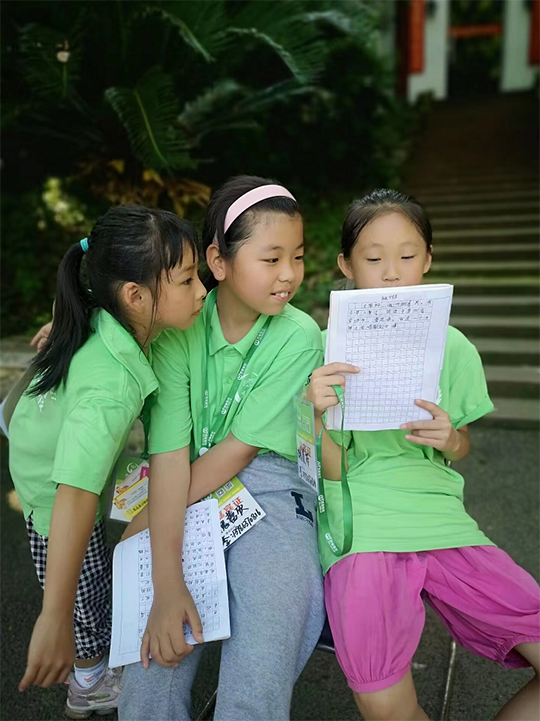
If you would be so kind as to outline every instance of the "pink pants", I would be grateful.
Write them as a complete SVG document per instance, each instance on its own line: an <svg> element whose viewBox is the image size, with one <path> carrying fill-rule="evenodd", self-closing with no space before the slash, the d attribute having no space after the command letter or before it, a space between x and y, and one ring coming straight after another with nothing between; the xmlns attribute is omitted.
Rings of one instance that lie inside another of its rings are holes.
<svg viewBox="0 0 540 721"><path fill-rule="evenodd" d="M495 546L478 546L418 552L396 553L385 552L359 553L345 557L330 568L325 578L325 600L338 661L352 689L359 693L370 693L393 686L406 675L419 642L425 621L424 599L432 606L458 643L473 653L491 659L508 668L527 667L529 663L513 648L519 643L540 641L540 590L536 581L504 552Z"/></svg>

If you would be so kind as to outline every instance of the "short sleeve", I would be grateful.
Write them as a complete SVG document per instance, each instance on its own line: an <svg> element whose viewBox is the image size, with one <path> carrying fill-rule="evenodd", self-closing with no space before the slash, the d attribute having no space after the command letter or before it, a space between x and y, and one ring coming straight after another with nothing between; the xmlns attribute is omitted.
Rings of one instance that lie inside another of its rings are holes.
<svg viewBox="0 0 540 721"><path fill-rule="evenodd" d="M353 435L353 431L343 431L343 433L338 430L332 430L327 433L333 441L339 445L343 444L346 449L349 449L352 441Z"/></svg>
<svg viewBox="0 0 540 721"><path fill-rule="evenodd" d="M187 348L179 333L170 331L162 334L152 346L152 366L160 387L157 400L152 409L150 432L150 454L156 454L177 450L190 444L192 425L190 405L190 378Z"/></svg>
<svg viewBox="0 0 540 721"><path fill-rule="evenodd" d="M322 364L323 356L321 348L308 348L302 351L276 358L271 367L271 372L266 373L259 384L254 387L234 419L231 430L235 437L246 444L270 450L286 457L296 457L296 442L294 430L296 426L296 410L293 398L299 395L310 373ZM284 429L291 429L285 434Z"/></svg>
<svg viewBox="0 0 540 721"><path fill-rule="evenodd" d="M116 400L103 397L82 400L73 408L63 423L57 444L53 467L50 480L58 484L68 485L100 495L110 476L112 469L123 446L123 440L127 435L137 415L136 410Z"/></svg>
<svg viewBox="0 0 540 721"><path fill-rule="evenodd" d="M480 356L473 344L460 333L461 341L453 356L454 361L450 370L449 387L449 396L445 404L445 409L449 415L452 425L456 428L469 424L494 410L493 403L489 397L486 380Z"/></svg>

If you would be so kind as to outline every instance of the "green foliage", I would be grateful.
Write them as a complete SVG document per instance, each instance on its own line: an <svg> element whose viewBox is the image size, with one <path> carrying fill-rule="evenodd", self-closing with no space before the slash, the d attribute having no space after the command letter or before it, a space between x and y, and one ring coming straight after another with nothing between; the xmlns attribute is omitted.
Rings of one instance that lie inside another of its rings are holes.
<svg viewBox="0 0 540 721"><path fill-rule="evenodd" d="M320 14L308 13L313 4L303 0L234 3L215 0L112 2L87 3L83 13L78 1L55 1L37 6L34 1L10 7L15 22L5 34L19 28L7 42L12 82L7 103L16 102L17 112L9 113L11 131L26 141L37 136L47 137L49 145L41 150L46 159L63 151L67 144L77 149L77 156L98 152L115 160L119 149L136 174L142 167L173 170L194 168L201 152L199 141L208 132L227 131L234 127L253 127L259 115L271 104L306 91L322 73L333 43L322 30L326 22L351 34L353 9L362 7L368 0L345 2L342 10L322 11L329 3L314 3ZM223 116L213 115L213 102L224 96L215 91L238 87L238 104ZM62 163L55 158L53 172L62 169ZM191 137L185 137L187 114ZM26 21L38 15L44 22Z"/></svg>
<svg viewBox="0 0 540 721"><path fill-rule="evenodd" d="M110 87L105 92L105 98L112 107L126 129L133 151L146 167L157 169L179 169L192 168L196 165L189 154L190 146L178 123L179 103L175 92L173 78L163 72L159 66L149 69L133 89Z"/></svg>
<svg viewBox="0 0 540 721"><path fill-rule="evenodd" d="M20 334L35 330L49 319L56 288L56 275L59 262L70 245L87 234L99 213L95 207L91 213L81 207L80 202L68 196L55 181L48 183L45 188L28 191L21 196L2 192L1 205L3 222L5 230L3 234L1 323L3 335ZM87 218L83 210L89 213Z"/></svg>
<svg viewBox="0 0 540 721"><path fill-rule="evenodd" d="M3 296L3 332L21 332L37 318L47 315L54 295L56 268L66 248L85 233L84 228L113 202L156 202L191 218L197 204L205 203L210 189L234 173L252 173L282 179L301 199L307 212L308 249L305 284L297 299L301 306L323 314L328 290L338 277L335 264L341 223L352 188L398 183L403 157L403 141L410 128L410 111L395 98L393 69L379 54L376 41L392 4L372 0L159 0L80 2L76 0L31 1L6 5L2 25L3 95ZM326 206L314 197L324 194Z"/></svg>
<svg viewBox="0 0 540 721"><path fill-rule="evenodd" d="M383 62L373 44L358 46L356 40L344 38L337 44L328 59L326 68L312 92L286 97L272 105L260 119L265 131L254 136L236 132L233 141L226 144L222 135L208 139L207 146L222 159L230 174L249 172L278 178L291 185L320 193L348 188L399 184L404 160L403 148L414 122L415 112L403 101L395 97L393 71L389 63ZM206 170L207 177L214 181L213 170L212 166Z"/></svg>

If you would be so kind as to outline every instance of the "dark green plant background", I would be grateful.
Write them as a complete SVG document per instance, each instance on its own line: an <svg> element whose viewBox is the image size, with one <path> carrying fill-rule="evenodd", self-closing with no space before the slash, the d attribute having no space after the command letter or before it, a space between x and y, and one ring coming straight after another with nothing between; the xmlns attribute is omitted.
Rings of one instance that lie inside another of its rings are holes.
<svg viewBox="0 0 540 721"><path fill-rule="evenodd" d="M165 207L182 213L200 227L209 192L232 174L252 173L279 179L298 196L306 215L306 280L295 302L322 320L330 286L339 278L335 261L338 250L340 229L348 203L369 187L398 184L416 113L395 97L393 62L379 51L380 36L387 26L389 4L368 0L265 0L196 0L148 2L50 0L46 2L7 3L3 11L2 36L3 107L2 196L3 245L1 318L3 335L31 331L49 317L58 263L69 245L87 234L96 218L114 202L138 202Z"/></svg>

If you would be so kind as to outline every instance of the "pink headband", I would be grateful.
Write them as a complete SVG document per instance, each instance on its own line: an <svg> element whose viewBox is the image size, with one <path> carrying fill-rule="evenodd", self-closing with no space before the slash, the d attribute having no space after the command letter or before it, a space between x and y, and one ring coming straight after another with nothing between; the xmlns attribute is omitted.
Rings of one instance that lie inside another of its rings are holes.
<svg viewBox="0 0 540 721"><path fill-rule="evenodd" d="M235 201L229 208L226 214L224 225L224 232L225 234L232 224L242 213L255 204L264 200L274 197L287 197L293 200L296 200L292 194L283 186L272 184L259 187L247 192ZM212 243L216 245L219 243L216 235Z"/></svg>

